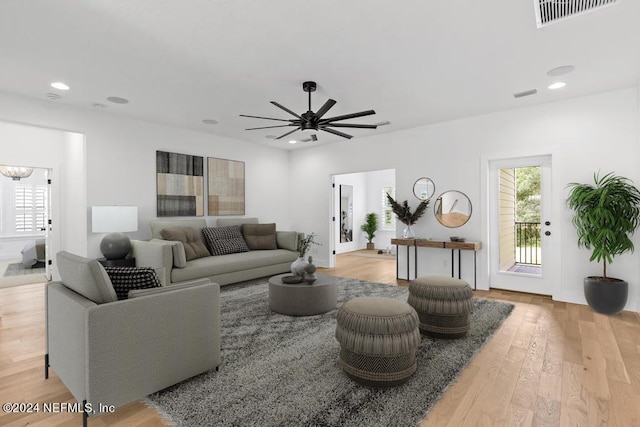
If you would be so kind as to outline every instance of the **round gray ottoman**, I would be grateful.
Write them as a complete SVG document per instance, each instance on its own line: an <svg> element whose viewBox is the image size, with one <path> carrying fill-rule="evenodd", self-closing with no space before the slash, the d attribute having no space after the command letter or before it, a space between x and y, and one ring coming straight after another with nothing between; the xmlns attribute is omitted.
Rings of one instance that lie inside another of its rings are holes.
<svg viewBox="0 0 640 427"><path fill-rule="evenodd" d="M389 298L375 297L361 297L350 300L340 307L337 314L337 325L335 335L341 346L339 361L342 368L349 377L361 384L371 387L392 387L405 382L417 370L416 353L421 339L418 327L419 320L416 311L405 302Z"/></svg>
<svg viewBox="0 0 640 427"><path fill-rule="evenodd" d="M410 281L408 303L417 311L420 321L419 328L422 333L436 338L458 338L467 334L469 327L469 313L471 312L473 292L471 288L465 281L447 276L430 275L432 276L422 276Z"/></svg>

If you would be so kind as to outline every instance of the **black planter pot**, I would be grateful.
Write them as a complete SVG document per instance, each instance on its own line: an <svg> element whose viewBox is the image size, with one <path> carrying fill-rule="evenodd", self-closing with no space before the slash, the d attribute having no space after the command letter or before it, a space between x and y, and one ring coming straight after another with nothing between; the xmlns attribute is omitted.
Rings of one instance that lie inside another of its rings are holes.
<svg viewBox="0 0 640 427"><path fill-rule="evenodd" d="M628 282L620 279L596 277L593 276L584 278L584 291L586 299L590 307L595 311L599 313L611 315L620 313L624 308L626 304L628 295Z"/></svg>

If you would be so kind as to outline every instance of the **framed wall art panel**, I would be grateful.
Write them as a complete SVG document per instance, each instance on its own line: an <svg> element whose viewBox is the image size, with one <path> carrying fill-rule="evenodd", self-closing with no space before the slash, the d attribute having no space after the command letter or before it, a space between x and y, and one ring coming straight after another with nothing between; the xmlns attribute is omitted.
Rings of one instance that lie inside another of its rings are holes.
<svg viewBox="0 0 640 427"><path fill-rule="evenodd" d="M204 216L204 157L157 151L156 156L157 188L157 217L188 216Z"/></svg>
<svg viewBox="0 0 640 427"><path fill-rule="evenodd" d="M245 215L245 162L208 157L208 214L212 216L235 215Z"/></svg>

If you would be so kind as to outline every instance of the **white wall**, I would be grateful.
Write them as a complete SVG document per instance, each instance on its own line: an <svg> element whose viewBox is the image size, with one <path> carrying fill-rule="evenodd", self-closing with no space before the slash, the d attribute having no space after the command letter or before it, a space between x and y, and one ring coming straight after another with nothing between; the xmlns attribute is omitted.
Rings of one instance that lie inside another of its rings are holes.
<svg viewBox="0 0 640 427"><path fill-rule="evenodd" d="M595 170L614 171L640 184L640 151L638 99L638 88L629 88L553 103L457 120L297 151L291 153L291 172L300 178L292 182L294 195L304 192L315 196L294 207L294 227L301 230L312 229L320 230L318 240L325 245L320 247L317 262L330 259L328 253L323 254L330 230L326 213L331 202L331 193L325 184L329 175L376 169L396 169L396 198L401 201L407 199L414 209L418 202L413 196L412 187L417 178L427 176L435 182L437 195L451 188L466 193L472 201L474 214L467 224L456 230L454 234L487 243L486 168L483 159L529 155L537 151L553 153L553 207L559 220L553 228L561 257L561 273L553 295L555 299L583 303L582 280L584 276L598 274L600 266L588 262L589 252L577 248L575 232L570 222L570 213L565 209L566 183L574 181L589 182ZM638 311L640 307L640 289L637 253L618 256L610 269L611 274L630 281L630 293L627 308ZM429 212L417 223L416 232L419 237L449 238L453 231L440 225L433 217L433 203L429 203ZM435 271L445 273L449 271L450 253L435 250L420 258L419 271ZM489 288L487 248L478 253L478 289ZM473 270L464 266L462 278L471 281ZM341 156L333 155L339 149ZM633 240L638 244L638 234Z"/></svg>
<svg viewBox="0 0 640 427"><path fill-rule="evenodd" d="M3 93L0 97L0 120L50 128L69 130L83 135L86 153L69 149L74 137L64 137L62 131L56 145L43 150L33 148L34 140L22 151L33 153L36 158L43 157L48 165L52 162L64 165L65 177L73 184L64 189L63 201L72 205L64 215L63 228L79 227L75 235L64 232L63 248L93 257L100 257L99 243L103 235L90 233L90 206L95 205L135 205L139 207L139 232L129 234L131 238L149 238L148 220L156 217L156 175L155 152L159 150L244 161L246 186L246 216L258 216L262 222L277 222L279 230L291 230L290 211L291 199L289 189L289 157L287 152L242 141L121 117L113 114L88 110ZM0 163L41 165L35 160L25 163L24 158L8 155L3 147ZM86 170L68 171L68 167L76 162L82 162L86 157ZM4 126L0 131L0 141L6 141ZM52 130L31 128L33 132L48 133ZM215 218L207 217L208 223L215 224Z"/></svg>
<svg viewBox="0 0 640 427"><path fill-rule="evenodd" d="M0 141L2 141L2 150L0 154L0 164L28 166L40 168L50 169L52 182L51 192L53 231L47 247L49 257L63 248L62 241L74 242L82 247L83 234L78 233L85 229L77 223L67 228L62 225L68 213L73 210L73 204L68 202L71 193L77 199L86 204L86 193L74 191L73 182L66 182L65 176L60 173L62 169L67 170L67 176L73 176L81 174L86 165L68 160L65 154L67 151L80 153L84 152L84 142L82 138L63 131L0 121ZM0 97L0 120L7 118L17 121L19 104ZM52 272L54 280L59 278L54 267ZM11 112L13 117L4 117L4 112ZM45 108L43 115L47 112Z"/></svg>
<svg viewBox="0 0 640 427"><path fill-rule="evenodd" d="M387 250L390 246L390 239L396 236L395 229L386 229L382 228L382 218L381 214L382 198L382 188L387 187L395 188L395 170L389 169L387 170L374 171L366 173L367 191L367 206L365 214L373 212L378 215L378 229L375 234L373 241L376 249L382 249ZM366 235L363 234L364 243L366 243ZM362 222L363 224L365 219L363 216Z"/></svg>

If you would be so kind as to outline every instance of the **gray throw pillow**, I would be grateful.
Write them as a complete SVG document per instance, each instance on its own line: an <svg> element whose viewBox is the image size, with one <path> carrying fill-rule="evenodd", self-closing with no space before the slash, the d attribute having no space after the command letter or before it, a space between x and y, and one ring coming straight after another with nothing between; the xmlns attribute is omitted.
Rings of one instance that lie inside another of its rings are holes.
<svg viewBox="0 0 640 427"><path fill-rule="evenodd" d="M242 233L247 245L250 250L273 250L277 249L276 232L276 226L275 222L270 224L242 224Z"/></svg>
<svg viewBox="0 0 640 427"><path fill-rule="evenodd" d="M104 267L111 281L113 287L119 300L127 299L129 290L154 288L162 286L158 278L154 269L150 267Z"/></svg>
<svg viewBox="0 0 640 427"><path fill-rule="evenodd" d="M232 225L234 226L216 227L207 227L203 229L203 234L208 248L211 255L224 255L234 253L245 252L250 251L243 237L240 225Z"/></svg>
<svg viewBox="0 0 640 427"><path fill-rule="evenodd" d="M171 241L178 241L182 243L184 248L186 261L188 261L204 257L211 255L195 230L189 227L177 227L175 228L166 228L161 230L160 233L163 239Z"/></svg>

